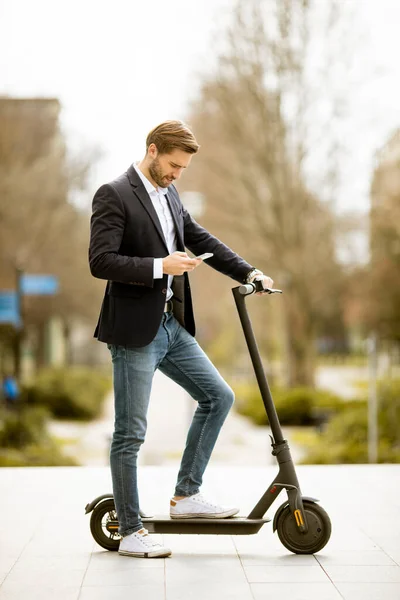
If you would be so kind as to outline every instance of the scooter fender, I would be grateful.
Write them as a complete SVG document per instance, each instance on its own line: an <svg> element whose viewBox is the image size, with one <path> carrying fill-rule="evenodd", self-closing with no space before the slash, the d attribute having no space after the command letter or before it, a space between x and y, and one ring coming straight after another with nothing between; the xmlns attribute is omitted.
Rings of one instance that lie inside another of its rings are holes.
<svg viewBox="0 0 400 600"><path fill-rule="evenodd" d="M110 493L108 494L104 494L95 498L92 502L88 503L85 508L85 514L89 513L95 508L98 503L106 499L113 499L113 495L114 494Z"/></svg>
<svg viewBox="0 0 400 600"><path fill-rule="evenodd" d="M287 500L279 507L274 517L273 524L273 532L275 532L277 528L277 523L280 515L283 511L289 504L289 501ZM302 500L304 501L304 500L312 502L319 502L319 499L318 499L311 497L306 496L302 496Z"/></svg>
<svg viewBox="0 0 400 600"><path fill-rule="evenodd" d="M92 502L88 503L85 508L85 514L87 514L91 512L98 504L104 500L109 499L113 500L114 499L113 494L109 493L110 494L104 494L95 498ZM146 513L146 512L141 509L140 508L139 513L139 514L141 518L152 518L155 516L154 515Z"/></svg>

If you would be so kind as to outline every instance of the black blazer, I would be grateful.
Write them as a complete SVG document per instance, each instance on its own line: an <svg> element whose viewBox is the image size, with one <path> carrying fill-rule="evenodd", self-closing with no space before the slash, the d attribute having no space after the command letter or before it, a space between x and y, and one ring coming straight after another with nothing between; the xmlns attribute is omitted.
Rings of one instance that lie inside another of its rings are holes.
<svg viewBox="0 0 400 600"><path fill-rule="evenodd" d="M149 344L155 337L162 318L167 292L167 274L161 279L153 279L153 258L165 258L169 253L159 220L150 198L134 167L130 166L126 172L113 181L100 187L94 196L90 235L89 262L92 275L98 278L108 280L97 326L94 335L99 340L110 344L140 347ZM175 187L171 185L166 196L176 228L178 250L184 251L185 246L196 255L206 252L213 252L214 256L206 262L211 266L241 283L253 267L197 223L183 206ZM173 299L175 316L191 335L196 334L188 276L186 272L182 277L174 277L173 286L174 295Z"/></svg>

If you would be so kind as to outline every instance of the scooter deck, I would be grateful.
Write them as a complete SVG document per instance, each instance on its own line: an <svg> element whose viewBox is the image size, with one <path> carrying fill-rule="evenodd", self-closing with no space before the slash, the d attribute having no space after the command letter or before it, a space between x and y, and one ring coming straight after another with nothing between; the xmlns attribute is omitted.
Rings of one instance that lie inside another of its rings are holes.
<svg viewBox="0 0 400 600"><path fill-rule="evenodd" d="M194 518L172 519L168 516L162 515L149 518L142 518L143 525L150 533L203 534L247 535L257 533L265 523L270 522L269 518L259 519L250 519L240 516L221 519Z"/></svg>

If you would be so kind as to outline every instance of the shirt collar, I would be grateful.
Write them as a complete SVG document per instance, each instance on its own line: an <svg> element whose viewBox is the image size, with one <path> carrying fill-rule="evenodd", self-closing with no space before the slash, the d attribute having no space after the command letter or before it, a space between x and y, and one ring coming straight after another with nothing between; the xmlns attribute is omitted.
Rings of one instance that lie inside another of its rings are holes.
<svg viewBox="0 0 400 600"><path fill-rule="evenodd" d="M161 193L165 195L168 193L168 188L165 188L159 187L156 189L153 185L141 171L138 166L138 163L133 163L133 167L134 167L136 171L144 185L145 188L149 195L154 192L159 193Z"/></svg>

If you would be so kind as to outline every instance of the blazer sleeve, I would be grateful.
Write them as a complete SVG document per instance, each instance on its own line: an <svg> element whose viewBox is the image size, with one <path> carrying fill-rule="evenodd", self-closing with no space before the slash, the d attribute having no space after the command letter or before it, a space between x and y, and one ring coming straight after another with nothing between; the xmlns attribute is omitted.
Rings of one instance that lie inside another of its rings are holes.
<svg viewBox="0 0 400 600"><path fill-rule="evenodd" d="M254 268L231 249L196 222L182 205L183 211L182 213L184 221L184 233L185 245L193 254L198 255L207 252L211 252L215 255L206 261L207 263L216 270L230 277L239 283L243 283L248 273Z"/></svg>
<svg viewBox="0 0 400 600"><path fill-rule="evenodd" d="M94 197L92 205L92 213L90 229L89 262L91 274L97 278L131 284L138 283L153 288L153 257L130 257L119 254L125 226L125 210L121 199L118 193L112 185L107 184L100 187Z"/></svg>

